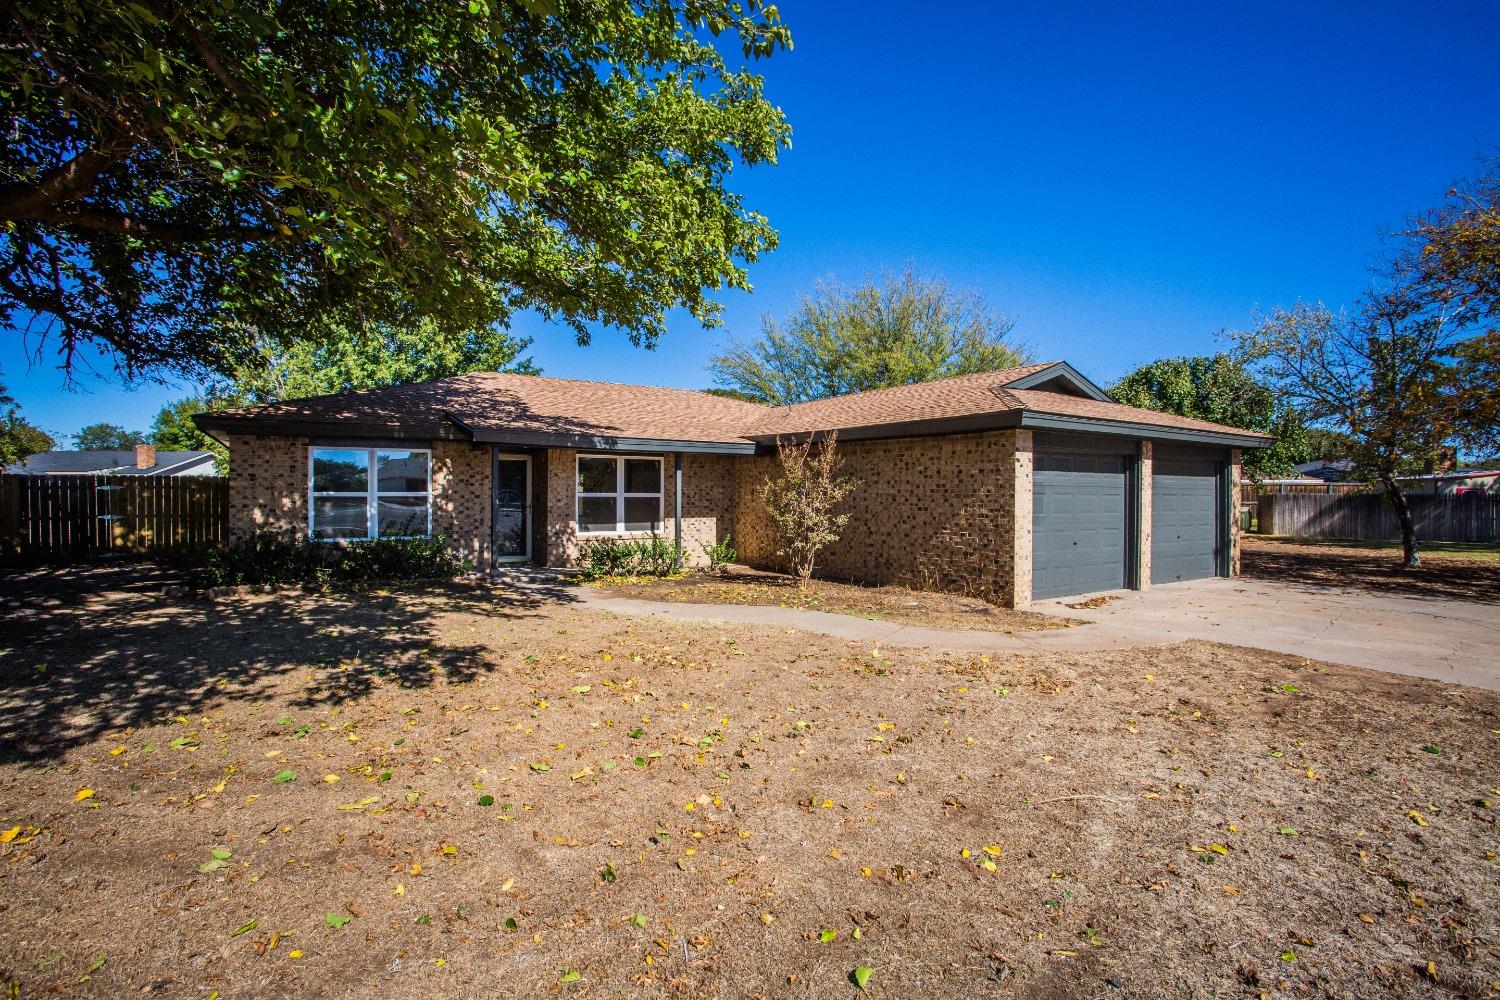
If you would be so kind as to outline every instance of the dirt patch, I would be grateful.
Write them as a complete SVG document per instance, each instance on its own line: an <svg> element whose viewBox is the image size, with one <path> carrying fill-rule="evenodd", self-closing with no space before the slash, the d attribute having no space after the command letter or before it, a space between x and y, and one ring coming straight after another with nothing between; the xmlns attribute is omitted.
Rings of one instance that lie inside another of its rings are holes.
<svg viewBox="0 0 1500 1000"><path fill-rule="evenodd" d="M1335 541L1323 542L1310 539L1286 539L1245 534L1240 544L1243 576L1284 582L1338 587L1398 595L1422 596L1500 604L1500 547L1447 554L1440 552L1421 552L1422 566L1412 570L1401 568L1399 549L1357 546Z"/></svg>
<svg viewBox="0 0 1500 1000"><path fill-rule="evenodd" d="M1075 603L1068 603L1065 606L1071 609L1095 609L1107 606L1110 603L1121 599L1120 595L1100 595Z"/></svg>
<svg viewBox="0 0 1500 1000"><path fill-rule="evenodd" d="M260 597L200 603L114 590L71 602L12 603L0 627L0 971L20 995L160 996L488 995L853 997L849 973L868 966L873 996L1256 996L1261 990L1342 997L1482 995L1500 975L1500 871L1494 852L1499 695L1206 643L1091 655L967 656L884 650L778 628L622 618L490 589L452 585L430 591Z"/></svg>
<svg viewBox="0 0 1500 1000"><path fill-rule="evenodd" d="M1088 623L1079 620L1001 608L977 598L889 586L867 586L814 580L804 592L787 576L749 571L737 571L725 576L694 574L678 579L641 579L606 581L600 589L614 596L678 603L724 604L782 607L829 612L928 628L1009 632L1070 627Z"/></svg>

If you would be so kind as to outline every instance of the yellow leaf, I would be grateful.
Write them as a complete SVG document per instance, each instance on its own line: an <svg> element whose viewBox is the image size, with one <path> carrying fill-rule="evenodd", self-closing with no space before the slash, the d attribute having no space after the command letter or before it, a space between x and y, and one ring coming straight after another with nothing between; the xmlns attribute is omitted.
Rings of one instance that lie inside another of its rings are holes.
<svg viewBox="0 0 1500 1000"><path fill-rule="evenodd" d="M295 949L288 952L288 957L292 959L300 959L303 955L303 951Z"/></svg>
<svg viewBox="0 0 1500 1000"><path fill-rule="evenodd" d="M969 848L966 847L961 849L961 857L966 859L971 857L971 852Z"/></svg>
<svg viewBox="0 0 1500 1000"><path fill-rule="evenodd" d="M1420 827L1428 827L1429 823L1420 813L1415 810L1409 810L1406 814L1413 822Z"/></svg>
<svg viewBox="0 0 1500 1000"><path fill-rule="evenodd" d="M1223 893L1231 895L1236 895L1240 894L1240 890L1234 886L1230 885L1225 885L1223 888Z"/></svg>
<svg viewBox="0 0 1500 1000"><path fill-rule="evenodd" d="M21 827L18 825L0 834L0 843L9 843L15 839L21 832Z"/></svg>
<svg viewBox="0 0 1500 1000"><path fill-rule="evenodd" d="M1002 853L1002 848L997 844L991 844L983 847L983 851L992 857L999 857Z"/></svg>
<svg viewBox="0 0 1500 1000"><path fill-rule="evenodd" d="M422 870L422 866L419 864L412 864L409 870L411 875L415 876L420 874Z"/></svg>
<svg viewBox="0 0 1500 1000"><path fill-rule="evenodd" d="M119 746L110 750L109 753L113 756L118 756L124 753L128 749L124 746Z"/></svg>
<svg viewBox="0 0 1500 1000"><path fill-rule="evenodd" d="M75 795L75 801L82 801L94 797L95 793L93 789L83 788L78 791Z"/></svg>
<svg viewBox="0 0 1500 1000"><path fill-rule="evenodd" d="M446 856L453 857L457 857L458 850L455 845L448 844L444 844L441 849L441 853Z"/></svg>
<svg viewBox="0 0 1500 1000"><path fill-rule="evenodd" d="M981 862L981 867L990 872L994 872L998 870L998 867L994 861L987 858Z"/></svg>
<svg viewBox="0 0 1500 1000"><path fill-rule="evenodd" d="M405 891L403 883L397 883L394 887L394 894L398 896L403 896Z"/></svg>
<svg viewBox="0 0 1500 1000"><path fill-rule="evenodd" d="M1227 846L1222 844L1214 843L1209 845L1209 850L1222 856L1226 856L1229 852Z"/></svg>
<svg viewBox="0 0 1500 1000"><path fill-rule="evenodd" d="M333 774L326 774L323 779L323 781L330 784L336 783L340 780L340 776Z"/></svg>

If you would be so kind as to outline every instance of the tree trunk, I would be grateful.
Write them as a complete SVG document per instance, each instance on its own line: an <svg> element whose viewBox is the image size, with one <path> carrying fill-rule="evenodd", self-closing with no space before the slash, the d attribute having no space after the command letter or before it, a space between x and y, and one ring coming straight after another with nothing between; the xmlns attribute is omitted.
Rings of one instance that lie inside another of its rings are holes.
<svg viewBox="0 0 1500 1000"><path fill-rule="evenodd" d="M1402 568L1418 568L1421 564L1418 551L1414 520L1406 495L1393 476L1382 474L1380 478L1384 486L1401 529L1403 552Z"/></svg>

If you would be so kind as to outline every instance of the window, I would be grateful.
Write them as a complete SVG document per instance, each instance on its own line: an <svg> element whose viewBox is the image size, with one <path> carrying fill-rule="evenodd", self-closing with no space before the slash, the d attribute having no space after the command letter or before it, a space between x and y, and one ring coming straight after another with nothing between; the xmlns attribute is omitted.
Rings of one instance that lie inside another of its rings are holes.
<svg viewBox="0 0 1500 1000"><path fill-rule="evenodd" d="M430 451L425 450L373 448L311 448L309 468L309 533L313 539L329 540L424 536L431 533Z"/></svg>
<svg viewBox="0 0 1500 1000"><path fill-rule="evenodd" d="M580 455L577 461L577 521L580 534L612 534L659 531L662 526L662 464L660 459Z"/></svg>

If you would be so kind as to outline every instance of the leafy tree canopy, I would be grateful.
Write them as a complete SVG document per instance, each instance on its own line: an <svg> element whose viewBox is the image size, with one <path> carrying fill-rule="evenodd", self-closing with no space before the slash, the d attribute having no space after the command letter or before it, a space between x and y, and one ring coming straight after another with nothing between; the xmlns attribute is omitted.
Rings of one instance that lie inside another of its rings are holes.
<svg viewBox="0 0 1500 1000"><path fill-rule="evenodd" d="M533 341L527 338L514 338L494 328L456 338L439 337L428 320L407 328L384 327L296 344L247 367L215 390L216 397L232 403L258 403L438 379L481 371L503 371L540 375L540 370L524 353Z"/></svg>
<svg viewBox="0 0 1500 1000"><path fill-rule="evenodd" d="M4 385L0 383L0 471L10 465L23 461L32 455L52 450L55 443L51 436L21 417L17 403L9 394Z"/></svg>
<svg viewBox="0 0 1500 1000"><path fill-rule="evenodd" d="M102 422L85 426L73 435L75 449L86 451L117 450L131 449L140 444L147 443L145 436L138 432L128 430L116 424Z"/></svg>
<svg viewBox="0 0 1500 1000"><path fill-rule="evenodd" d="M1163 359L1136 369L1111 388L1110 393L1120 403L1262 432L1277 438L1273 447L1245 452L1243 465L1245 474L1254 481L1290 475L1295 465L1308 459L1309 450L1305 427L1299 413L1290 405L1278 401L1276 394L1224 353L1208 357L1184 357Z"/></svg>
<svg viewBox="0 0 1500 1000"><path fill-rule="evenodd" d="M654 342L670 309L683 308L708 326L719 319L710 290L748 287L745 266L775 245L775 232L728 187L733 167L773 162L789 141L789 126L743 63L791 45L776 9L758 0L577 0L470 0L466 2L314 0L302 3L99 3L86 0L20 0L8 7L0 50L0 93L8 133L0 157L0 304L15 325L54 337L69 372L81 345L97 346L131 375L174 372L228 377L320 334L431 321L434 336L458 341L525 308L567 324L586 343L591 323L621 327L638 345Z"/></svg>
<svg viewBox="0 0 1500 1000"><path fill-rule="evenodd" d="M739 397L776 406L872 389L1017 366L1026 363L1029 352L1010 338L1013 323L988 308L980 292L953 289L947 282L908 270L898 276L886 275L879 281L868 279L852 289L821 281L784 323L764 316L760 336L748 342L736 341L709 361L717 385Z"/></svg>

